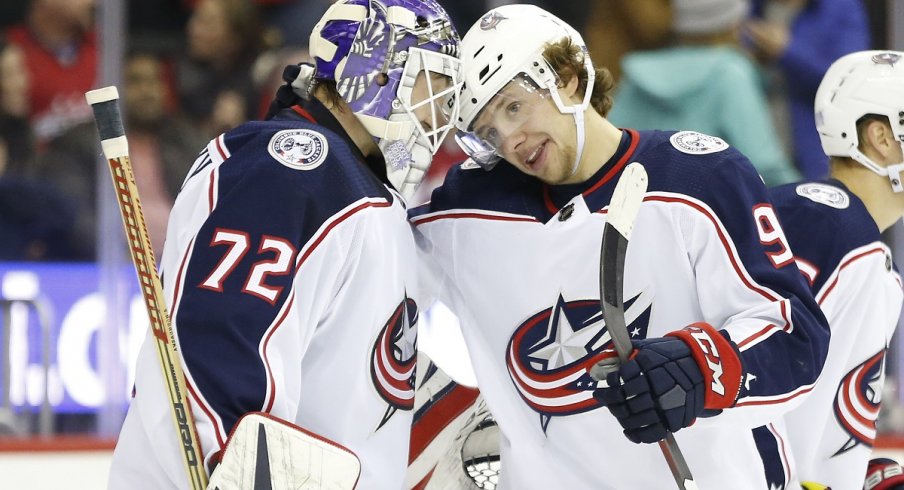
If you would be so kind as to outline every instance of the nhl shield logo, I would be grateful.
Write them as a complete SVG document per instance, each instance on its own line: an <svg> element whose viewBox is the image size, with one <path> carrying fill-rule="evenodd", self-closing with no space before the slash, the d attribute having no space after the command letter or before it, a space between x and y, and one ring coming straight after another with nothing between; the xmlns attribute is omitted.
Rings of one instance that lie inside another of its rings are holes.
<svg viewBox="0 0 904 490"><path fill-rule="evenodd" d="M320 133L305 129L281 130L272 136L268 146L268 151L277 161L286 166L298 170L312 170L324 162L328 151L328 144L326 138Z"/></svg>

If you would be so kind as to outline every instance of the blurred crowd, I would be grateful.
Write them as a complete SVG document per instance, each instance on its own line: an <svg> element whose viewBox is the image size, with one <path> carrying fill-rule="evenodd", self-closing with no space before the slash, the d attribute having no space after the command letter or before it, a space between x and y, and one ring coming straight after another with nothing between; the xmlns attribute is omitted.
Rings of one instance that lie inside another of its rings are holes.
<svg viewBox="0 0 904 490"><path fill-rule="evenodd" d="M886 47L885 0L577 0L569 2L533 1L582 29L594 61L610 69L618 85L610 120L619 126L643 129L690 129L719 136L746 153L769 185L826 176L828 167L815 130L813 101L818 83L831 62L847 52ZM127 0L127 26L120 89L131 158L154 248L160 253L170 207L197 152L211 139L246 120L261 117L278 85L284 64L306 61L307 36L330 0ZM0 260L82 261L95 259L98 206L97 187L108 179L84 91L99 87L98 66L102 38L95 21L103 0L6 0L0 8L0 223ZM506 2L498 0L454 0L443 2L461 35L487 10ZM416 199L425 199L450 166L464 157L448 140Z"/></svg>

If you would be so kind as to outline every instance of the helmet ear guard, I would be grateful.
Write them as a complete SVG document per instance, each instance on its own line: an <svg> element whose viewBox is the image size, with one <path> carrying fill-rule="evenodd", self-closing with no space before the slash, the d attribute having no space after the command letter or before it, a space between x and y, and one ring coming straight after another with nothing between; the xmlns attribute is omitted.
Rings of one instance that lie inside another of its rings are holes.
<svg viewBox="0 0 904 490"><path fill-rule="evenodd" d="M389 181L404 197L410 197L426 171L458 114L460 63L458 59L459 38L446 12L433 0L340 0L330 6L311 34L310 51L316 65L315 79L335 80L337 90L367 131L373 136L384 155ZM413 100L417 79L425 78L427 95L423 100ZM449 81L444 88L437 88L431 74L443 75ZM426 112L427 128L416 114Z"/></svg>
<svg viewBox="0 0 904 490"><path fill-rule="evenodd" d="M862 51L844 56L833 63L825 75L818 89L815 102L816 125L824 151L829 156L851 158L878 175L888 177L890 184L895 192L904 192L901 174L904 170L904 162L883 167L875 163L859 149L860 144L857 123L863 116L874 115L887 119L895 137L900 143L904 152L904 53L896 51Z"/></svg>

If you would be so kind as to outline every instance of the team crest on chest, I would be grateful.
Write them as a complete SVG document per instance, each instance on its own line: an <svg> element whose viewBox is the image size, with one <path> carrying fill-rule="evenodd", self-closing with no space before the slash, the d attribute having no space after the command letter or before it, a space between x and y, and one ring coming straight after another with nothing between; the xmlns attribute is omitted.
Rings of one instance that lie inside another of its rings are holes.
<svg viewBox="0 0 904 490"><path fill-rule="evenodd" d="M281 130L273 135L268 145L268 150L271 156L279 162L287 167L299 170L311 170L318 167L325 161L328 151L328 144L324 135L315 131L304 129Z"/></svg>
<svg viewBox="0 0 904 490"><path fill-rule="evenodd" d="M417 357L417 329L418 310L416 303L406 295L405 299L397 306L379 334L372 350L371 361L371 372L372 380L378 394L389 406L377 430L385 424L397 410L412 410L414 406L415 386L415 372Z"/></svg>
<svg viewBox="0 0 904 490"><path fill-rule="evenodd" d="M554 305L533 315L514 330L506 351L506 362L510 376L523 401L539 414L542 428L545 432L551 417L571 415L595 409L602 405L592 397L598 383L590 377L589 370L596 362L595 358L612 345L600 308L599 299L566 301L560 293ZM624 302L629 333L632 338L646 338L652 301L646 295L641 294Z"/></svg>
<svg viewBox="0 0 904 490"><path fill-rule="evenodd" d="M833 186L819 183L808 183L797 185L796 190L797 194L818 203L837 209L845 209L849 206L850 200L848 195L843 191Z"/></svg>
<svg viewBox="0 0 904 490"><path fill-rule="evenodd" d="M884 363L885 351L884 349L853 369L844 376L837 390L834 402L834 410L836 418L842 428L849 436L848 441L833 455L839 455L861 444L871 447L876 436L876 421L879 413L881 401L881 391L884 379Z"/></svg>
<svg viewBox="0 0 904 490"><path fill-rule="evenodd" d="M714 153L722 151L730 147L725 141L720 138L693 131L682 131L672 135L669 140L675 148L684 153L697 155Z"/></svg>

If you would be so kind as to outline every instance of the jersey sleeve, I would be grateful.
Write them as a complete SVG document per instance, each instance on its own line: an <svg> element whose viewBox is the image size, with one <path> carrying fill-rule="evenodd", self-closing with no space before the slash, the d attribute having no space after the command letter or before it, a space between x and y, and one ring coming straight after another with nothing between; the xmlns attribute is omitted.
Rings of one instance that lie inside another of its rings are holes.
<svg viewBox="0 0 904 490"><path fill-rule="evenodd" d="M222 448L233 425L245 412L263 411L288 420L295 419L300 367L312 337L324 318L328 317L348 283L372 280L374 288L379 288L379 269L391 267L378 261L382 238L379 224L370 224L376 209L390 207L392 202L380 195L363 195L356 189L324 189L324 183L340 177L334 168L341 164L329 158L318 168L307 172L278 163L254 142L269 142L274 130L256 136L239 134L243 141L222 139L223 155L188 181L172 216L186 219L184 224L174 221L164 260L172 314L203 446L208 455ZM367 262L373 263L373 274L363 275L357 265ZM275 393L282 394L274 403Z"/></svg>
<svg viewBox="0 0 904 490"><path fill-rule="evenodd" d="M732 149L719 154L713 165L702 165L706 183L694 185L692 195L701 199L689 205L694 209L679 225L690 259L694 265L700 304L704 319L737 345L744 373L739 397L733 406L718 417L738 418L739 422L755 427L789 410L799 402L799 398L811 390L819 375L826 357L829 334L826 321L795 264L792 253L772 206L766 189L745 157Z"/></svg>

